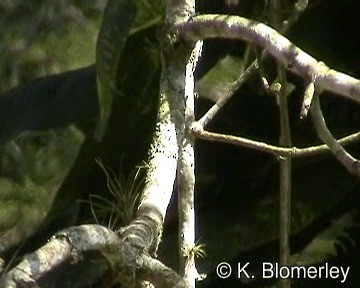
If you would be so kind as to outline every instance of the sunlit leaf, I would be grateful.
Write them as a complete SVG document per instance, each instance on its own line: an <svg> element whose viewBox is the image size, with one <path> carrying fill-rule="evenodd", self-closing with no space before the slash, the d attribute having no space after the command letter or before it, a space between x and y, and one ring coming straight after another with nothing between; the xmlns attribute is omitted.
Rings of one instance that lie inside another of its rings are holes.
<svg viewBox="0 0 360 288"><path fill-rule="evenodd" d="M113 98L120 93L116 83L119 60L121 56L123 48L129 35L133 23L136 17L136 7L133 0L109 0L105 9L96 47L96 62L97 80L100 112L100 116L97 128L95 134L95 139L101 140L103 136L111 110Z"/></svg>
<svg viewBox="0 0 360 288"><path fill-rule="evenodd" d="M97 81L100 107L100 116L97 128L95 134L95 139L101 140L104 134L110 114L114 97L124 94L119 84L119 78L124 76L119 74L120 67L119 66L124 46L130 34L133 35L158 23L162 19L163 11L162 1L138 0L137 1L125 0L118 1L114 0L109 0L104 12L102 24L98 38L96 56Z"/></svg>
<svg viewBox="0 0 360 288"><path fill-rule="evenodd" d="M196 88L200 96L215 102L223 96L228 90L231 86L234 81L240 76L243 70L243 60L240 58L229 55L223 58L203 77L196 83Z"/></svg>

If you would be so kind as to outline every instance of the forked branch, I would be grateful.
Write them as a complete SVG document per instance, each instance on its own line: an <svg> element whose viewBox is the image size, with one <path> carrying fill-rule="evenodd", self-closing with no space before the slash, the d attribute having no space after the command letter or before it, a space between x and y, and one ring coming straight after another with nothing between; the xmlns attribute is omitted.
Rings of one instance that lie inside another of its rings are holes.
<svg viewBox="0 0 360 288"><path fill-rule="evenodd" d="M289 70L299 75L305 79L314 79L314 83L316 91L328 90L360 103L360 80L329 68L325 63L317 60L296 46L275 30L264 24L238 16L216 15L200 15L192 18L188 21L176 25L179 36L189 40L194 41L210 38L218 38L241 39L262 47L279 61Z"/></svg>
<svg viewBox="0 0 360 288"><path fill-rule="evenodd" d="M308 111L311 107L314 93L320 93L324 90L328 90L360 104L360 80L330 68L324 63L317 60L296 46L275 30L264 24L238 16L216 15L200 15L192 18L188 21L176 25L179 36L190 41L195 41L210 38L219 38L240 39L262 47L285 67L303 78L307 83L301 114L302 118L306 117ZM205 126L228 100L233 91L229 91L224 98L218 101L199 122L194 123L192 127L193 133L201 138L216 141L231 143L253 148L279 156L300 157L326 151L326 146L311 147L304 149L278 147L242 138L208 132L203 130ZM313 112L315 124L319 136L339 160L353 174L359 175L359 161L346 152L328 130L322 116L320 108L316 108ZM358 133L341 140L345 142L358 141ZM253 71L258 67L254 62L247 71ZM247 74L243 75L246 80Z"/></svg>

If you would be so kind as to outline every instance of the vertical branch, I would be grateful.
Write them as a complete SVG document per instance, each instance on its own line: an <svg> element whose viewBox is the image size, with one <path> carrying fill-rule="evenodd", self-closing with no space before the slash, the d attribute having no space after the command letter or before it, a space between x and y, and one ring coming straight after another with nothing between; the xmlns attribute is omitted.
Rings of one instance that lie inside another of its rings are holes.
<svg viewBox="0 0 360 288"><path fill-rule="evenodd" d="M177 42L176 33L173 33L172 28L176 23L187 21L191 14L195 13L193 2L188 0L166 0L166 22L168 30L165 33L162 45L162 72L160 84L160 99L158 116L156 129L151 150L143 197L136 215L136 219L131 224L121 231L121 238L146 251L153 255L156 253L161 236L163 222L172 193L178 165L179 155L182 146L185 133L184 117L185 111L184 90L185 92L185 69L191 50L187 46Z"/></svg>
<svg viewBox="0 0 360 288"><path fill-rule="evenodd" d="M279 157L280 167L280 266L289 266L290 252L289 236L290 232L291 214L291 188L292 160L290 155L286 157ZM281 133L280 138L280 146L285 147L292 147L291 135L289 126L288 105L286 92L285 73L284 68L280 67L277 69L280 70L278 74L280 79L281 85L279 104ZM286 288L290 287L290 279L286 278L279 281L282 288Z"/></svg>
<svg viewBox="0 0 360 288"><path fill-rule="evenodd" d="M202 43L198 41L192 54L190 54L189 46L183 43L175 46L171 44L175 39L170 39L170 44L164 50L164 78L168 88L167 92L170 103L175 103L170 109L175 120L179 151L179 220L180 268L185 280L194 288L197 275L194 262L195 225L194 206L194 186L195 182L194 167L194 156L193 137L189 131L190 127L194 120L194 77L193 73L199 56L201 51ZM195 14L195 0L166 0L166 21L170 28L175 24L188 20L189 17Z"/></svg>
<svg viewBox="0 0 360 288"><path fill-rule="evenodd" d="M292 160L290 156L279 157L280 173L279 177L280 183L280 230L280 245L279 249L280 259L280 266L289 266L290 250L289 240L291 215L291 170ZM289 123L288 104L286 89L286 74L285 69L279 62L277 65L277 76L282 89L279 92L279 100L280 126L280 146L285 147L291 147L292 145L291 135ZM273 24L275 28L279 28L281 25L281 17L280 13L282 8L280 0L272 0L270 4L271 6L271 15ZM281 279L279 283L279 287L284 288L290 288L290 279Z"/></svg>
<svg viewBox="0 0 360 288"><path fill-rule="evenodd" d="M179 183L179 236L180 274L184 274L184 279L193 287L195 287L195 280L199 277L195 267L194 255L195 241L195 219L194 196L195 174L194 167L195 163L194 152L194 137L190 131L190 125L195 121L194 110L194 71L202 49L202 41L198 41L196 44L194 49L186 66L185 99L185 136L180 154L178 179Z"/></svg>
<svg viewBox="0 0 360 288"><path fill-rule="evenodd" d="M279 157L280 169L280 248L280 266L289 266L290 252L290 246L289 239L291 219L291 174L292 160L290 156L286 157ZM290 279L282 279L280 283L281 287L284 288L290 287ZM286 116L280 111L280 117L284 120L281 123L285 121ZM286 142L280 143L281 146L285 145ZM281 105L282 100L280 100L280 107L284 105ZM280 126L284 127L284 123ZM283 136L285 132L281 132ZM282 109L279 110L282 111Z"/></svg>

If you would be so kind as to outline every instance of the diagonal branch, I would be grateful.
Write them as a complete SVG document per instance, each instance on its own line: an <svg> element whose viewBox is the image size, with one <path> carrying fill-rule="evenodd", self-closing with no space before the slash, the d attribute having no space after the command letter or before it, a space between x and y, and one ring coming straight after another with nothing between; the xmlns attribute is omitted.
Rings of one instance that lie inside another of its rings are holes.
<svg viewBox="0 0 360 288"><path fill-rule="evenodd" d="M96 225L84 225L82 226L69 228L51 238L51 240L37 251L27 255L23 259L19 264L3 276L0 281L0 287L14 288L17 287L37 287L36 282L47 273L62 263L69 259L74 259L85 251L99 249L103 248L107 245L114 244L118 239L115 233L103 227Z"/></svg>
<svg viewBox="0 0 360 288"><path fill-rule="evenodd" d="M121 241L114 232L104 227L97 225L84 225L76 227L71 227L62 231L51 238L48 243L35 252L26 255L22 261L2 278L0 282L0 287L14 288L19 287L38 287L37 281L48 272L67 260L77 261L85 251L98 250L105 256L111 266L116 268L121 267L123 268L117 271L125 287L132 287L134 281L150 281L158 287L168 288L172 287L185 288L189 288L189 285L175 272L157 260L150 257L147 253L135 248L128 243ZM133 279L132 275L136 275L137 280ZM126 276L128 281L123 281Z"/></svg>
<svg viewBox="0 0 360 288"><path fill-rule="evenodd" d="M259 66L258 59L255 59L237 79L231 84L229 88L220 99L219 98L216 102L198 121L204 128L225 105L238 89L258 70ZM308 4L308 0L299 0L295 3L293 11L288 19L284 21L280 30L281 34L286 34L290 27L296 22L299 17L305 10ZM261 54L259 61L263 60L268 54L265 49Z"/></svg>
<svg viewBox="0 0 360 288"><path fill-rule="evenodd" d="M210 108L202 118L197 121L200 124L204 127L206 126L225 105L234 94L250 77L258 68L258 63L256 59L231 85L224 95Z"/></svg>
<svg viewBox="0 0 360 288"><path fill-rule="evenodd" d="M188 21L176 25L179 34L185 38L194 41L209 38L220 38L241 39L262 47L266 49L268 53L272 55L288 69L306 79L311 79L315 78L314 84L316 90L328 90L360 103L360 80L329 68L328 66L312 57L296 46L283 36L273 29L261 23L238 16L214 15L200 15L192 18Z"/></svg>

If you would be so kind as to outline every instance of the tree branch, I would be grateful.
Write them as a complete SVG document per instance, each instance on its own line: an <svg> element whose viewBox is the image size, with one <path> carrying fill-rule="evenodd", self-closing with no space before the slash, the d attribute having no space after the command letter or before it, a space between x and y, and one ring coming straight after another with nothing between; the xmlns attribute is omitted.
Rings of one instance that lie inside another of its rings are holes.
<svg viewBox="0 0 360 288"><path fill-rule="evenodd" d="M265 143L231 135L221 134L207 131L202 129L202 126L195 122L194 122L191 129L192 132L197 138L206 140L219 142L226 143L239 146L253 149L267 153L271 154L277 157L290 157L294 159L307 157L329 152L330 148L326 144L304 148L293 147L289 148L281 147ZM351 135L342 138L336 141L343 145L346 145L360 141L360 131Z"/></svg>
<svg viewBox="0 0 360 288"><path fill-rule="evenodd" d="M150 151L150 156L144 191L144 195L136 215L136 219L127 227L121 231L121 238L126 241L131 241L133 245L140 247L151 254L155 256L161 236L163 221L165 217L167 208L171 197L175 180L180 150L182 148L184 136L184 125L185 103L184 99L185 83L185 67L189 57L191 50L185 47L174 47L171 36L163 40L163 66L160 85L160 104L157 124L152 147ZM168 26L171 27L176 23L186 21L192 13L193 5L193 1L165 0L166 8L166 21Z"/></svg>
<svg viewBox="0 0 360 288"><path fill-rule="evenodd" d="M313 122L318 135L321 140L326 144L337 159L345 166L349 173L358 176L360 175L360 161L355 158L349 154L333 136L327 127L326 123L323 116L320 105L319 97L316 93L313 100L313 104L311 107L311 113Z"/></svg>
<svg viewBox="0 0 360 288"><path fill-rule="evenodd" d="M354 78L345 74L331 69L322 62L318 61L293 44L286 38L273 29L261 23L238 16L214 15L200 15L192 18L188 21L176 25L179 34L185 38L194 41L203 39L221 37L219 38L241 39L257 45L263 47L289 70L299 75L305 79L315 79L314 83L315 89L322 90L328 90L360 103L360 80Z"/></svg>
<svg viewBox="0 0 360 288"><path fill-rule="evenodd" d="M190 131L190 127L195 119L194 110L194 72L202 50L202 41L198 41L195 46L191 54L189 61L186 66L186 72L185 76L186 80L185 85L185 103L186 107L185 112L185 133L179 161L179 171L178 175L179 187L179 203L179 240L180 270L184 275L184 279L193 287L195 287L195 282L199 277L195 267L195 256L193 252L195 245L195 217L194 198L195 176L195 163L194 142L194 138Z"/></svg>
<svg viewBox="0 0 360 288"><path fill-rule="evenodd" d="M203 117L197 121L200 124L204 127L206 126L225 105L234 94L250 77L258 68L258 63L256 59L239 77L239 78L234 81L224 95L218 100L216 102L206 113Z"/></svg>
<svg viewBox="0 0 360 288"><path fill-rule="evenodd" d="M134 283L141 281L149 281L159 287L168 288L173 287L186 288L191 287L177 273L151 257L145 252L135 248L127 242L121 241L116 233L100 225L83 225L81 226L68 228L58 233L50 239L50 241L34 253L26 255L22 261L2 278L0 283L0 287L14 288L19 287L38 287L37 280L62 263L70 259L76 262L82 255L84 251L97 250L103 254L118 274L122 284L126 284L126 287L133 287Z"/></svg>
<svg viewBox="0 0 360 288"><path fill-rule="evenodd" d="M92 250L99 250L104 249L108 245L112 245L118 241L117 235L104 227L97 225L82 225L84 226L73 227L66 229L52 237L48 243L35 252L24 256L24 259L15 267L3 276L0 282L0 287L14 288L17 287L37 287L37 280L62 263L69 259L75 260L78 257L85 251Z"/></svg>
<svg viewBox="0 0 360 288"><path fill-rule="evenodd" d="M237 79L231 84L229 88L220 99L219 98L216 102L198 121L204 128L215 116L241 86L256 72L259 67L257 58L255 59ZM303 13L306 8L308 4L308 0L299 0L295 3L293 11L288 19L283 22L280 32L285 35L293 23L296 22L299 16ZM260 60L263 60L267 55L266 50L261 53Z"/></svg>

